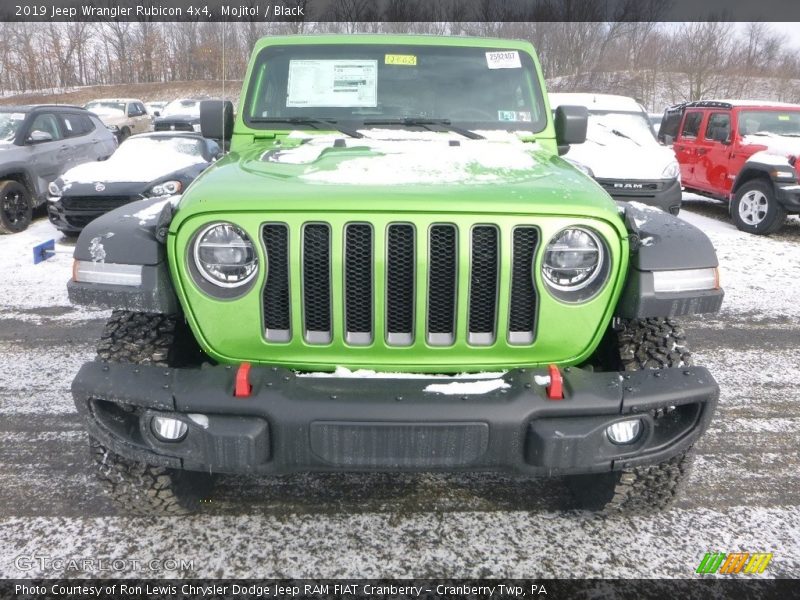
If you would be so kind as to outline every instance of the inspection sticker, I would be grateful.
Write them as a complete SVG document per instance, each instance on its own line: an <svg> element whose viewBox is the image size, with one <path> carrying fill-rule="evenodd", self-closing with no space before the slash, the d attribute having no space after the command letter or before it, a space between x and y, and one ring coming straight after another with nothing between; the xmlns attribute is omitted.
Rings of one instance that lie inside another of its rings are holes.
<svg viewBox="0 0 800 600"><path fill-rule="evenodd" d="M521 63L518 51L491 51L486 53L486 57L488 68L492 69L521 68Z"/></svg>
<svg viewBox="0 0 800 600"><path fill-rule="evenodd" d="M290 60L286 107L377 107L377 60Z"/></svg>
<svg viewBox="0 0 800 600"><path fill-rule="evenodd" d="M385 57L385 65L417 66L417 57L414 55L386 54Z"/></svg>

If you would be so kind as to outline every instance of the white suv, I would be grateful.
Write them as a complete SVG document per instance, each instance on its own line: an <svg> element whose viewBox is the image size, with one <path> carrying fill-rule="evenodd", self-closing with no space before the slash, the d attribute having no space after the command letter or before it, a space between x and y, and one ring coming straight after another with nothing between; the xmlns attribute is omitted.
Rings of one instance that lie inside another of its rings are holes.
<svg viewBox="0 0 800 600"><path fill-rule="evenodd" d="M633 98L618 95L583 93L550 93L549 97L552 111L562 105L572 105L585 106L590 112L586 143L571 147L564 157L588 170L590 175L617 201L637 201L660 208L676 215L680 209L682 195L679 166L672 150L658 143L647 113L643 107Z"/></svg>

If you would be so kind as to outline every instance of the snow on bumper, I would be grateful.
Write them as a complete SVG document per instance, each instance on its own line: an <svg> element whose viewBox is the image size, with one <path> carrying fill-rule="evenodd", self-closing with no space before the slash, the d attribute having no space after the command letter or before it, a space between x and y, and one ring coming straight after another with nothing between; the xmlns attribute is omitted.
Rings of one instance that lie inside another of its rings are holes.
<svg viewBox="0 0 800 600"><path fill-rule="evenodd" d="M240 473L283 473L300 471L483 470L512 471L533 475L597 472L660 462L687 449L705 430L717 404L718 386L706 368L696 367L625 373L598 373L572 368L563 369L564 399L551 401L536 380L546 373L543 369L515 369L501 376L504 384L481 394L447 395L429 389L431 379L308 378L279 368L253 367L248 377L252 390L248 397L234 397L236 369L225 366L196 369L170 369L161 367L91 362L84 364L72 384L73 398L92 435L116 452L135 460L182 469ZM153 417L171 417L187 424L188 433L178 442L163 442L151 431ZM613 444L605 432L610 424L633 418L641 419L641 433L631 445Z"/></svg>

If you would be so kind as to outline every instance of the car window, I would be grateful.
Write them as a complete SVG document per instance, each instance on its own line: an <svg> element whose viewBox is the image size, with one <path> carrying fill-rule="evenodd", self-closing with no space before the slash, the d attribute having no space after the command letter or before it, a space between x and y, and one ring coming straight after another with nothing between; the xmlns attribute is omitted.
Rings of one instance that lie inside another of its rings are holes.
<svg viewBox="0 0 800 600"><path fill-rule="evenodd" d="M4 112L0 112L0 143L5 142L12 142L15 138L27 115L23 112Z"/></svg>
<svg viewBox="0 0 800 600"><path fill-rule="evenodd" d="M714 113L710 115L706 128L704 136L706 140L714 140L718 141L730 139L730 113Z"/></svg>
<svg viewBox="0 0 800 600"><path fill-rule="evenodd" d="M703 118L703 113L698 111L687 112L685 116L683 127L681 131L681 137L688 138L697 138Z"/></svg>
<svg viewBox="0 0 800 600"><path fill-rule="evenodd" d="M144 105L140 103L136 103L136 106L140 116L144 115L148 112L147 111Z"/></svg>
<svg viewBox="0 0 800 600"><path fill-rule="evenodd" d="M29 136L34 132L42 132L50 134L53 140L58 140L62 139L62 134L55 115L47 113L40 114L35 117L31 126Z"/></svg>
<svg viewBox="0 0 800 600"><path fill-rule="evenodd" d="M60 115L66 137L77 137L85 135L94 130L94 125L88 117L84 115L69 114Z"/></svg>

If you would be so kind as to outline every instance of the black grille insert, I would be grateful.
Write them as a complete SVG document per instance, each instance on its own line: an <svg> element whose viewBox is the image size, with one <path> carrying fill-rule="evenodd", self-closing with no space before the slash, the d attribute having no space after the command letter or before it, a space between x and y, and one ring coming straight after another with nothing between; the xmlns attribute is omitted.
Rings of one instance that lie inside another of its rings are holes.
<svg viewBox="0 0 800 600"><path fill-rule="evenodd" d="M290 328L289 252L289 234L287 225L282 224L265 224L262 231L262 236L265 247L268 267L267 272L267 278L263 292L264 314L264 324L267 339L271 341L289 341L291 335Z"/></svg>
<svg viewBox="0 0 800 600"><path fill-rule="evenodd" d="M457 233L454 225L435 225L430 228L429 239L428 315L428 342L434 345L449 345L455 342L455 326L457 267Z"/></svg>
<svg viewBox="0 0 800 600"><path fill-rule="evenodd" d="M395 224L388 227L386 281L386 299L387 341L394 345L408 345L413 343L414 314L415 240L415 234L414 227L409 224Z"/></svg>
<svg viewBox="0 0 800 600"><path fill-rule="evenodd" d="M372 227L367 224L350 224L346 226L345 237L345 316L347 342L353 344L369 344L372 340L372 330L373 280L372 269L373 260L372 251L373 244Z"/></svg>
<svg viewBox="0 0 800 600"><path fill-rule="evenodd" d="M472 233L469 311L469 343L476 345L489 345L494 342L496 317L498 277L499 235L496 226L482 225L473 227Z"/></svg>
<svg viewBox="0 0 800 600"><path fill-rule="evenodd" d="M313 223L305 225L303 239L303 287L304 319L307 341L314 343L327 343L331 341L330 240L330 229L327 224Z"/></svg>
<svg viewBox="0 0 800 600"><path fill-rule="evenodd" d="M537 299L533 278L533 263L538 241L538 230L533 227L519 227L514 230L513 237L512 277L511 288L508 341L512 344L529 344L533 342Z"/></svg>

